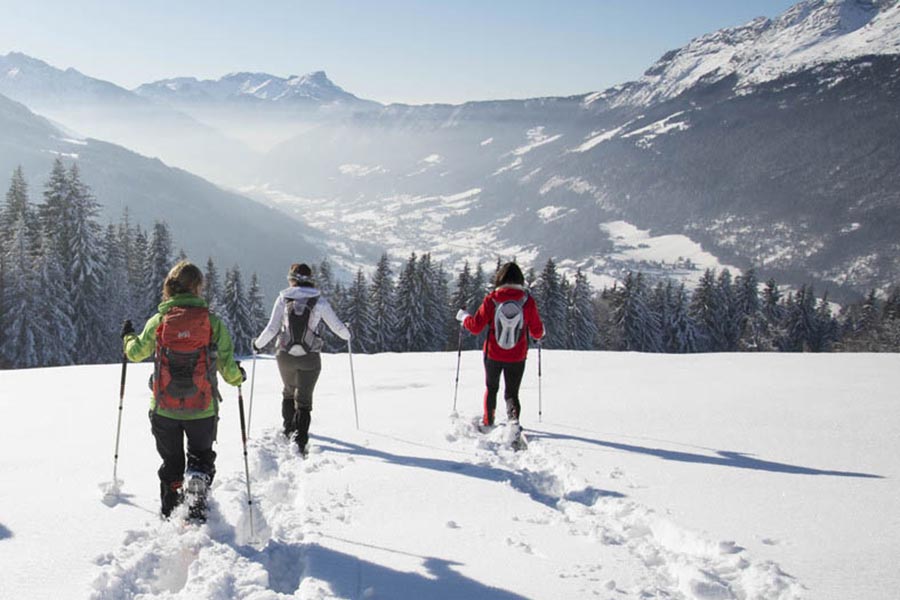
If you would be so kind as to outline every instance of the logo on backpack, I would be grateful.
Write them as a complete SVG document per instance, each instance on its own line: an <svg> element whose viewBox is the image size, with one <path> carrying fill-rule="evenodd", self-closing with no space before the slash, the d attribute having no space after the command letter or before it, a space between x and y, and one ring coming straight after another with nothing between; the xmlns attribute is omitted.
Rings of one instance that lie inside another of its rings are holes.
<svg viewBox="0 0 900 600"><path fill-rule="evenodd" d="M520 300L509 300L502 303L494 299L495 310L493 331L499 347L506 350L514 348L520 339L524 328L523 308L528 298L527 292Z"/></svg>
<svg viewBox="0 0 900 600"><path fill-rule="evenodd" d="M157 409L187 414L202 412L207 409L216 397L217 389L215 351L211 342L212 332L208 309L204 307L173 307L164 315L156 333L155 366L152 387Z"/></svg>
<svg viewBox="0 0 900 600"><path fill-rule="evenodd" d="M287 298L285 304L284 319L280 340L282 349L292 354L301 356L313 352L320 352L324 344L321 336L322 322L320 321L314 330L310 325L311 314L320 297L316 296L303 300Z"/></svg>

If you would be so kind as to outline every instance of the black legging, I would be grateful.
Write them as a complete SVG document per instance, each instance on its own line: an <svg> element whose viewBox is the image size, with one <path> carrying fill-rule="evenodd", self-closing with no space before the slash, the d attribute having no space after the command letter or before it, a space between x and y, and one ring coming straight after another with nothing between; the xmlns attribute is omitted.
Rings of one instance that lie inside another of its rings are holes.
<svg viewBox="0 0 900 600"><path fill-rule="evenodd" d="M517 362L503 362L489 359L486 354L484 358L486 389L484 399L484 408L483 425L493 425L501 372L504 378L504 396L506 403L508 420L518 420L520 413L520 403L518 395L525 368L525 361Z"/></svg>

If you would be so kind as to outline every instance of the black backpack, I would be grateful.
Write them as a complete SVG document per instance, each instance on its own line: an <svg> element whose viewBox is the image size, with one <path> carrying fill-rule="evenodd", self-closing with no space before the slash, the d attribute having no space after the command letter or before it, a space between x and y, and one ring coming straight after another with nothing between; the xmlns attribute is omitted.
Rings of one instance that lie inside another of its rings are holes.
<svg viewBox="0 0 900 600"><path fill-rule="evenodd" d="M321 321L315 330L310 327L310 317L313 309L317 303L319 297L312 297L305 300L286 299L284 320L282 329L281 344L283 350L289 351L295 346L300 346L305 353L322 351L323 343L321 336Z"/></svg>

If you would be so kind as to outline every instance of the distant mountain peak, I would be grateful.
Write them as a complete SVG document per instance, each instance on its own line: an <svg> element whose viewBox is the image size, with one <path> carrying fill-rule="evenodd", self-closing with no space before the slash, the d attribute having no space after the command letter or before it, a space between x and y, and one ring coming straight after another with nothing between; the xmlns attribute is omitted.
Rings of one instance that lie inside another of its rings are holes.
<svg viewBox="0 0 900 600"><path fill-rule="evenodd" d="M292 75L286 78L262 72L232 72L216 80L199 80L185 77L163 80L143 85L135 90L138 94L176 103L198 101L211 102L245 101L250 100L261 102L282 103L299 102L323 105L339 104L374 105L375 103L359 99L331 81L323 69L303 75Z"/></svg>
<svg viewBox="0 0 900 600"><path fill-rule="evenodd" d="M589 95L588 102L608 98L613 105L647 105L675 97L698 83L716 81L735 75L742 87L776 79L782 75L824 63L857 58L868 55L900 54L900 4L895 0L803 0L774 19L759 17L743 25L726 28L697 37L683 47L666 53L648 69L640 80L621 86L621 94Z"/></svg>

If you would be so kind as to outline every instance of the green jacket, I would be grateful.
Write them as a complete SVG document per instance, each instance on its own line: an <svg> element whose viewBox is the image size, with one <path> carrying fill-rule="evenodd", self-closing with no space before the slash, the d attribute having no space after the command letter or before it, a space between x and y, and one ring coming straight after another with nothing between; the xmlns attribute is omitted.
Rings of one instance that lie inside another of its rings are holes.
<svg viewBox="0 0 900 600"><path fill-rule="evenodd" d="M128 359L134 362L139 362L153 355L156 347L156 331L160 324L164 315L173 307L179 306L198 307L208 307L207 302L202 298L189 294L179 294L159 304L158 313L149 319L140 335L132 333L124 336L124 352ZM229 385L237 386L242 383L243 377L237 364L234 359L234 346L226 326L214 313L209 314L212 333L212 339L217 351L217 370ZM157 414L174 419L189 420L205 418L216 415L218 403L215 399L207 410L188 416L160 409ZM151 396L151 411L156 412L156 400Z"/></svg>

